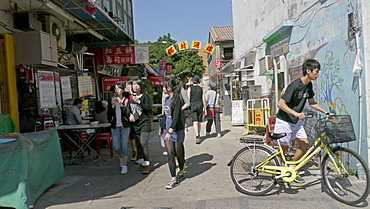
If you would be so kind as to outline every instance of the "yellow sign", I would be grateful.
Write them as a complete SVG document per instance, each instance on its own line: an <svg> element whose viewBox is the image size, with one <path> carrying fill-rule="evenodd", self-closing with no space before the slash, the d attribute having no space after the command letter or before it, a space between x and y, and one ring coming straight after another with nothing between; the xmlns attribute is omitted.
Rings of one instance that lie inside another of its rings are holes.
<svg viewBox="0 0 370 209"><path fill-rule="evenodd" d="M177 54L177 51L174 45L171 46L167 48L166 49L166 54L169 56L171 56L175 54L176 52Z"/></svg>
<svg viewBox="0 0 370 209"><path fill-rule="evenodd" d="M178 43L178 48L180 51L184 50L189 49L189 46L187 41L183 41L185 42Z"/></svg>
<svg viewBox="0 0 370 209"><path fill-rule="evenodd" d="M201 49L202 45L202 42L198 41L192 41L192 43L191 48L194 49L199 49L197 50Z"/></svg>
<svg viewBox="0 0 370 209"><path fill-rule="evenodd" d="M171 45L170 47L166 48L166 54L169 56L171 56L177 53L187 50L201 50L202 48L202 42L198 41L191 41L191 45L190 47L188 41L184 41L176 44ZM206 45L203 49L204 51L208 53L213 54L214 51L216 47L210 44L206 44Z"/></svg>
<svg viewBox="0 0 370 209"><path fill-rule="evenodd" d="M204 51L209 52L207 53L213 54L213 53L215 49L216 48L212 45L208 44L206 44L206 48L205 46Z"/></svg>

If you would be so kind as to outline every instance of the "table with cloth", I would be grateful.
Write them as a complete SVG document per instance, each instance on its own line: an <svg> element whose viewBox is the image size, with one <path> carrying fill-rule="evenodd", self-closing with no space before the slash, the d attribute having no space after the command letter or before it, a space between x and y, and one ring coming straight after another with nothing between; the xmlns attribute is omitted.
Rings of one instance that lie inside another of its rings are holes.
<svg viewBox="0 0 370 209"><path fill-rule="evenodd" d="M10 133L16 132L16 128L15 124L13 120L9 114L0 114L0 134L5 134L3 135Z"/></svg>
<svg viewBox="0 0 370 209"><path fill-rule="evenodd" d="M5 139L0 137L0 207L11 207L19 209L25 209L32 205L43 192L57 181L65 176L62 156L58 133L56 129L43 130L45 131L22 134L13 139L9 138Z"/></svg>

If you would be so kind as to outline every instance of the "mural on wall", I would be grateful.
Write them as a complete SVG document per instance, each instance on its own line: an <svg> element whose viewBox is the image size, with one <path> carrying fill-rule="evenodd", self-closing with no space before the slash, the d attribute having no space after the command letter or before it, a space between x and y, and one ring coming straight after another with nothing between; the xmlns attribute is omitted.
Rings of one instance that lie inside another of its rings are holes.
<svg viewBox="0 0 370 209"><path fill-rule="evenodd" d="M326 51L325 60L321 63L320 78L320 92L319 99L320 103L326 103L328 107L330 112L337 115L349 115L345 105L341 97L335 97L333 100L333 90L343 91L343 87L344 79L342 76L339 62L339 59L335 58L332 51Z"/></svg>

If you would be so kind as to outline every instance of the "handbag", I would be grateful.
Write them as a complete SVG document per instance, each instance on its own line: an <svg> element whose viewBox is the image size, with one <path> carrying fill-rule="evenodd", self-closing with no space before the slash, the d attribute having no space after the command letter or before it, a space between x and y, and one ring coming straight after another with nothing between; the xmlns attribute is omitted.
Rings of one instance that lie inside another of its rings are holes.
<svg viewBox="0 0 370 209"><path fill-rule="evenodd" d="M215 112L216 106L215 108L217 97L217 93L215 90L216 96L215 94L215 99L213 103L213 107L209 106L209 104L207 105L206 110L207 112L206 119L211 119L215 118Z"/></svg>
<svg viewBox="0 0 370 209"><path fill-rule="evenodd" d="M166 127L166 118L165 114L160 114L158 115L157 115L159 127L164 130Z"/></svg>

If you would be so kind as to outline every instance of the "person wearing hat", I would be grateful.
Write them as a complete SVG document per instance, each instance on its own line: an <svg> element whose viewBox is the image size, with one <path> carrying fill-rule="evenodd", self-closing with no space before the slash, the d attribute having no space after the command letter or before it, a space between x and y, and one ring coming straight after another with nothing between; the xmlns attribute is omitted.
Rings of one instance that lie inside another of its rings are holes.
<svg viewBox="0 0 370 209"><path fill-rule="evenodd" d="M218 138L222 137L221 136L221 130L220 113L220 109L219 102L220 96L217 92L216 84L212 82L213 83L208 84L208 90L205 95L205 99L204 103L206 107L207 108L205 109L210 111L206 111L206 117L207 121L206 128L206 135L210 135L211 129L214 120L215 124L215 128L217 135ZM214 107L214 115L212 115L211 111Z"/></svg>
<svg viewBox="0 0 370 209"><path fill-rule="evenodd" d="M188 96L190 100L191 105L192 119L196 139L195 143L199 145L201 141L200 136L201 128L201 124L203 117L203 107L204 109L203 102L203 90L199 85L200 81L200 77L198 76L194 76L192 80L193 84L188 90Z"/></svg>

